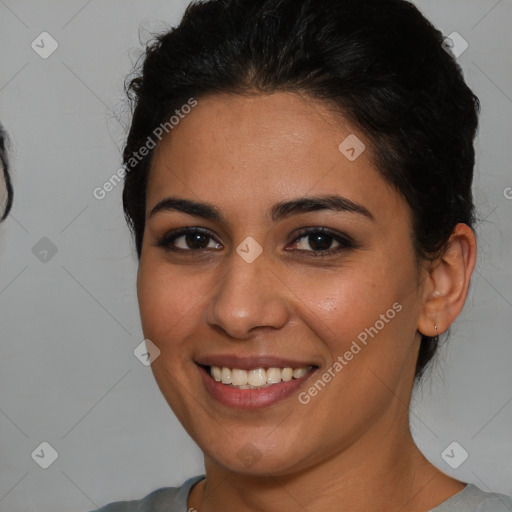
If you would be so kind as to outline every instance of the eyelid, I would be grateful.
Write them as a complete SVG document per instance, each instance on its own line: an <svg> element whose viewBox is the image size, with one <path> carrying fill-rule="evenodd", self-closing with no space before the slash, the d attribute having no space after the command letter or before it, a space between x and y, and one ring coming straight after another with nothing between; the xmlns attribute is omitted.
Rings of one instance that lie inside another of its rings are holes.
<svg viewBox="0 0 512 512"><path fill-rule="evenodd" d="M360 246L353 238L346 234L330 228L322 226L311 226L304 227L295 232L294 237L288 245L297 243L301 239L313 234L321 233L332 238L339 244L338 247L324 250L308 250L300 249L286 250L289 252L303 254L309 257L328 256L352 249L356 249ZM170 251L185 253L189 252L197 255L203 252L217 251L218 249L207 248L199 249L185 249L173 246L172 243L179 238L191 233L198 233L203 234L213 240L216 244L223 245L217 238L215 234L209 229L196 226L185 226L171 231L165 234L156 241L155 246L160 247Z"/></svg>
<svg viewBox="0 0 512 512"><path fill-rule="evenodd" d="M294 241L306 235L317 233L321 233L329 235L335 238L341 238L348 242L353 242L352 238L348 235L342 232L323 226L311 226L307 227L301 228L294 234Z"/></svg>
<svg viewBox="0 0 512 512"><path fill-rule="evenodd" d="M317 233L321 233L333 238L339 245L337 248L329 249L321 251L317 251L313 250L309 251L305 250L297 250L297 252L304 253L309 253L319 255L331 255L340 252L344 250L355 249L359 247L358 243L353 238L346 234L333 229L321 226L312 226L310 227L302 228L295 234L292 243L296 243L301 239L309 235Z"/></svg>
<svg viewBox="0 0 512 512"><path fill-rule="evenodd" d="M183 249L169 245L182 236L192 233L200 233L209 237L218 244L223 245L217 238L215 234L208 229L194 226L186 226L172 230L157 239L155 246L174 251L197 253L201 250Z"/></svg>

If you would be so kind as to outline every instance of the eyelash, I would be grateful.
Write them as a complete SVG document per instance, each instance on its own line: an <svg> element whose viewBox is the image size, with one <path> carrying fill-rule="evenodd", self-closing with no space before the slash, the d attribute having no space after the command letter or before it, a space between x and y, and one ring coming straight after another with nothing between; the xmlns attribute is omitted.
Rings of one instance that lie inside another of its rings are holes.
<svg viewBox="0 0 512 512"><path fill-rule="evenodd" d="M300 231L292 242L292 244L296 244L300 240L310 235L321 234L331 237L340 245L333 249L318 251L310 250L294 250L300 253L304 253L310 257L323 257L333 255L345 250L356 249L357 245L351 238L346 235L324 227L316 227L312 228L306 228ZM216 243L220 244L208 229L194 227L196 228L181 228L173 231L163 236L157 241L156 246L161 247L168 251L186 253L186 252L195 253L211 250L212 249L184 249L175 247L171 245L176 240L181 237L188 234L203 234L214 240Z"/></svg>

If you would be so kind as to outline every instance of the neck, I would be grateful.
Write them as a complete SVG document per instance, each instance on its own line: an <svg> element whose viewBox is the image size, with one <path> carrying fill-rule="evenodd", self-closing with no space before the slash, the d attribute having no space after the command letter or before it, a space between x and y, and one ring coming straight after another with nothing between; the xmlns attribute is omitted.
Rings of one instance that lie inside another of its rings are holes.
<svg viewBox="0 0 512 512"><path fill-rule="evenodd" d="M419 511L428 511L464 488L464 484L445 475L432 465L417 448L412 438L406 420L404 428L397 429L396 424L378 425L349 447L316 465L306 469L283 475L247 475L235 473L220 466L212 459L205 457L205 464L207 479L194 487L189 498L189 506L201 512L211 512L221 510L236 510L240 512L294 512L299 509L321 512L336 510L351 512L359 510L398 510L402 512Z"/></svg>

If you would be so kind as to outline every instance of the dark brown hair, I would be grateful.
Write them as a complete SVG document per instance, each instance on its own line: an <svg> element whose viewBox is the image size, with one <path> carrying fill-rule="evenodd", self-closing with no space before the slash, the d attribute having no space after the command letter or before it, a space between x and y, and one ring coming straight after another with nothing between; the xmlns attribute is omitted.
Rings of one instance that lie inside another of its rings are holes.
<svg viewBox="0 0 512 512"><path fill-rule="evenodd" d="M475 156L473 144L478 122L479 101L466 84L457 61L442 47L443 35L409 2L401 0L211 0L191 3L179 26L159 36L147 48L141 67L126 87L133 106L133 118L123 157L125 165L156 128L192 97L218 93L244 94L254 90L264 93L295 91L336 105L344 116L367 135L372 144L378 170L405 198L412 212L414 245L418 258L433 258L443 250L456 224L474 225L474 209L471 189ZM145 224L146 188L152 155L152 151L126 173L123 197L124 211L135 238L136 249L140 259ZM420 377L437 348L437 339L423 335L416 370L416 378Z"/></svg>

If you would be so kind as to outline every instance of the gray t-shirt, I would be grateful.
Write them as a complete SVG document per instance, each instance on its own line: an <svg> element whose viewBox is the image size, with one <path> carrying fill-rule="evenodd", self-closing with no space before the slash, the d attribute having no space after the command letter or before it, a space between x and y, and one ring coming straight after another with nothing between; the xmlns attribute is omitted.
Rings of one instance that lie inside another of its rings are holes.
<svg viewBox="0 0 512 512"><path fill-rule="evenodd" d="M187 479L180 487L162 488L154 491L141 500L126 501L111 503L94 512L193 512L193 508L189 511L187 504L189 493L193 485L205 478L204 474ZM485 492L473 484L468 484L464 489L428 512L512 512L512 498L499 494Z"/></svg>

